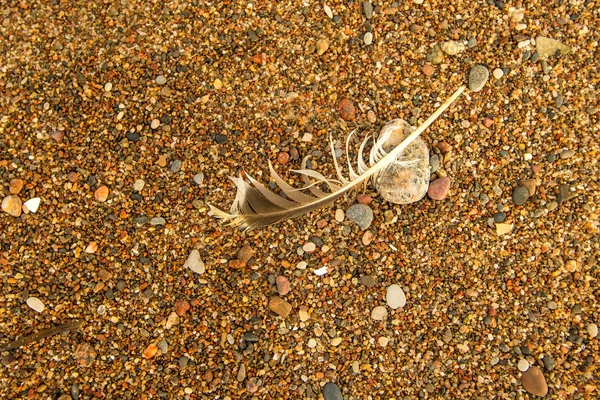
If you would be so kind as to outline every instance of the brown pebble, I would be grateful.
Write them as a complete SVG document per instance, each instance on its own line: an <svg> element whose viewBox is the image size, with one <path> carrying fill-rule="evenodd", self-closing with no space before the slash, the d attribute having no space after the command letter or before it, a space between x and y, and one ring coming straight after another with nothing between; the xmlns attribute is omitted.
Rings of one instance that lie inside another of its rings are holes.
<svg viewBox="0 0 600 400"><path fill-rule="evenodd" d="M50 133L50 137L58 143L62 142L64 138L64 131L60 130L55 130Z"/></svg>
<svg viewBox="0 0 600 400"><path fill-rule="evenodd" d="M533 196L536 192L537 183L536 179L526 179L521 182L521 185L527 189L529 193L530 196Z"/></svg>
<svg viewBox="0 0 600 400"><path fill-rule="evenodd" d="M259 386L258 383L257 378L250 378L247 383L247 384L246 388L249 393L254 393L258 390Z"/></svg>
<svg viewBox="0 0 600 400"><path fill-rule="evenodd" d="M277 157L277 160L279 164L283 165L287 163L289 161L290 157L289 153L285 152L280 152Z"/></svg>
<svg viewBox="0 0 600 400"><path fill-rule="evenodd" d="M142 355L143 355L144 358L149 359L150 359L156 355L158 351L158 348L156 344L152 343L146 348Z"/></svg>
<svg viewBox="0 0 600 400"><path fill-rule="evenodd" d="M319 229L323 229L328 224L327 220L323 219L319 219L316 224Z"/></svg>
<svg viewBox="0 0 600 400"><path fill-rule="evenodd" d="M9 190L10 193L15 195L19 193L20 192L22 188L24 183L22 179L14 178L16 179L11 179L10 183Z"/></svg>
<svg viewBox="0 0 600 400"><path fill-rule="evenodd" d="M1 207L3 211L15 217L20 217L22 210L22 202L20 198L15 195L8 195L3 199Z"/></svg>
<svg viewBox="0 0 600 400"><path fill-rule="evenodd" d="M427 76L431 76L434 72L434 67L430 64L425 64L424 66L423 64L422 70L423 74Z"/></svg>
<svg viewBox="0 0 600 400"><path fill-rule="evenodd" d="M523 372L522 377L522 384L526 391L534 395L539 396L544 396L548 393L548 388L545 377L539 367L535 366L531 366L527 371Z"/></svg>
<svg viewBox="0 0 600 400"><path fill-rule="evenodd" d="M77 181L78 179L79 174L77 172L71 171L73 172L69 172L67 176L68 180L73 183Z"/></svg>
<svg viewBox="0 0 600 400"><path fill-rule="evenodd" d="M87 343L80 343L77 347L75 351L74 356L78 363L82 366L86 367L90 367L93 363L97 355L96 351L94 350L92 346Z"/></svg>
<svg viewBox="0 0 600 400"><path fill-rule="evenodd" d="M339 101L337 108L341 118L347 121L351 121L355 119L356 115L356 110L354 105L352 101L348 98L344 98Z"/></svg>
<svg viewBox="0 0 600 400"><path fill-rule="evenodd" d="M93 254L97 251L98 247L97 243L94 240L87 245L85 252L89 254Z"/></svg>
<svg viewBox="0 0 600 400"><path fill-rule="evenodd" d="M102 269L98 272L98 276L102 281L106 281L111 279L113 275L108 271L106 269Z"/></svg>
<svg viewBox="0 0 600 400"><path fill-rule="evenodd" d="M247 263L252 257L253 255L253 251L251 247L246 245L242 247L241 247L237 254L238 259Z"/></svg>
<svg viewBox="0 0 600 400"><path fill-rule="evenodd" d="M251 59L255 63L263 65L267 62L267 58L266 54L262 53L254 55Z"/></svg>
<svg viewBox="0 0 600 400"><path fill-rule="evenodd" d="M235 260L230 260L228 264L230 268L235 269L240 269L246 266L246 262L242 260L234 259Z"/></svg>
<svg viewBox="0 0 600 400"><path fill-rule="evenodd" d="M358 203L367 205L371 203L372 201L372 197L366 194L362 193L360 194L358 194L356 198Z"/></svg>
<svg viewBox="0 0 600 400"><path fill-rule="evenodd" d="M278 276L276 279L276 284L278 293L282 296L287 295L290 291L290 283L288 279L283 276Z"/></svg>
<svg viewBox="0 0 600 400"><path fill-rule="evenodd" d="M431 182L427 193L430 198L434 200L443 200L447 195L449 191L451 180L447 177L443 177Z"/></svg>
<svg viewBox="0 0 600 400"><path fill-rule="evenodd" d="M97 201L104 202L107 200L109 193L109 188L103 185L96 189L94 196Z"/></svg>
<svg viewBox="0 0 600 400"><path fill-rule="evenodd" d="M373 123L375 123L377 119L376 116L375 112L371 110L370 109L367 113L367 118L368 122Z"/></svg>
<svg viewBox="0 0 600 400"><path fill-rule="evenodd" d="M444 154L448 153L451 149L451 148L450 144L445 141L441 141L443 142L438 143L437 147L442 154Z"/></svg>
<svg viewBox="0 0 600 400"><path fill-rule="evenodd" d="M490 118L486 117L483 119L483 123L486 128L490 128L493 125L494 121Z"/></svg>
<svg viewBox="0 0 600 400"><path fill-rule="evenodd" d="M291 304L281 298L277 296L273 296L269 302L269 309L277 314L285 319L289 315L292 309Z"/></svg>
<svg viewBox="0 0 600 400"><path fill-rule="evenodd" d="M165 167L166 165L166 157L164 155L160 155L157 161L157 164L161 167Z"/></svg>
<svg viewBox="0 0 600 400"><path fill-rule="evenodd" d="M362 237L362 243L366 246L367 246L371 243L375 236L372 232L368 231L365 231Z"/></svg>
<svg viewBox="0 0 600 400"><path fill-rule="evenodd" d="M174 309L178 316L183 316L190 308L191 307L189 302L185 299L180 299L174 302Z"/></svg>

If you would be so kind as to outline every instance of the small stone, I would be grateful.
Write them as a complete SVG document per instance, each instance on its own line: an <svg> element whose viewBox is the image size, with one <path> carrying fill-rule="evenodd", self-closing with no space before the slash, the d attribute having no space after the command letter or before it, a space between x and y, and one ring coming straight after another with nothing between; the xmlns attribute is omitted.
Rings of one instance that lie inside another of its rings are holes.
<svg viewBox="0 0 600 400"><path fill-rule="evenodd" d="M555 368L556 364L555 360L550 356L548 355L544 355L542 360L545 368L546 370L551 371Z"/></svg>
<svg viewBox="0 0 600 400"><path fill-rule="evenodd" d="M287 295L290 291L290 283L288 279L286 277L282 276L278 276L276 279L276 285L278 293L282 296Z"/></svg>
<svg viewBox="0 0 600 400"><path fill-rule="evenodd" d="M185 263L184 264L184 268L188 268L194 272L198 274L203 274L205 271L205 266L203 262L200 258L199 250L193 249L190 253Z"/></svg>
<svg viewBox="0 0 600 400"><path fill-rule="evenodd" d="M406 297L404 292L400 286L395 284L392 284L387 288L386 299L387 304L390 308L395 309L401 308L405 306L406 302Z"/></svg>
<svg viewBox="0 0 600 400"><path fill-rule="evenodd" d="M177 313L175 312L171 312L167 318L165 325L165 327L168 331L169 330L174 326L176 326L179 322L179 317Z"/></svg>
<svg viewBox="0 0 600 400"><path fill-rule="evenodd" d="M549 57L554 56L559 50L560 55L564 55L570 52L571 47L560 42L554 39L543 37L536 37L536 51L539 55L539 58L543 60Z"/></svg>
<svg viewBox="0 0 600 400"><path fill-rule="evenodd" d="M372 310L371 314L371 318L374 320L378 321L382 321L386 319L388 315L388 313L387 309L383 306L377 306Z"/></svg>
<svg viewBox="0 0 600 400"><path fill-rule="evenodd" d="M318 39L316 42L316 51L319 56L322 55L328 50L329 46L329 42L327 39L321 38L323 39Z"/></svg>
<svg viewBox="0 0 600 400"><path fill-rule="evenodd" d="M448 142L444 141L440 142L436 146L440 152L445 155L446 154L451 151L451 146Z"/></svg>
<svg viewBox="0 0 600 400"><path fill-rule="evenodd" d="M162 217L154 217L150 220L150 224L154 226L161 225L162 225L166 224L166 220Z"/></svg>
<svg viewBox="0 0 600 400"><path fill-rule="evenodd" d="M157 164L161 167L165 167L166 165L166 157L164 155L160 155L157 161Z"/></svg>
<svg viewBox="0 0 600 400"><path fill-rule="evenodd" d="M593 323L592 323L587 326L587 331L591 338L595 338L598 336L599 330L597 324Z"/></svg>
<svg viewBox="0 0 600 400"><path fill-rule="evenodd" d="M359 204L363 204L367 205L371 203L372 201L372 197L366 194L362 193L357 195L356 199Z"/></svg>
<svg viewBox="0 0 600 400"><path fill-rule="evenodd" d="M427 76L432 76L435 70L434 67L430 64L426 63L428 64L423 65L422 70L423 74Z"/></svg>
<svg viewBox="0 0 600 400"><path fill-rule="evenodd" d="M369 1L364 1L363 4L363 11L367 19L371 19L373 16L373 6L371 2Z"/></svg>
<svg viewBox="0 0 600 400"><path fill-rule="evenodd" d="M442 200L446 198L448 194L451 182L448 177L441 177L430 183L429 188L427 192L428 196L433 200Z"/></svg>
<svg viewBox="0 0 600 400"><path fill-rule="evenodd" d="M80 343L75 350L74 357L80 365L86 367L90 367L93 363L97 355L97 353L91 345L87 343Z"/></svg>
<svg viewBox="0 0 600 400"><path fill-rule="evenodd" d="M301 308L299 311L299 318L301 322L305 322L310 319L310 316L307 310Z"/></svg>
<svg viewBox="0 0 600 400"><path fill-rule="evenodd" d="M216 78L213 83L213 87L217 90L220 90L223 86L223 82L218 78Z"/></svg>
<svg viewBox="0 0 600 400"><path fill-rule="evenodd" d="M527 189L530 196L532 196L536 193L537 181L536 179L526 179L521 182L521 185Z"/></svg>
<svg viewBox="0 0 600 400"><path fill-rule="evenodd" d="M513 224L501 223L497 223L495 224L497 236L501 236L509 233L512 232L514 226Z"/></svg>
<svg viewBox="0 0 600 400"><path fill-rule="evenodd" d="M340 388L334 383L330 382L326 384L325 384L322 389L322 393L324 398L324 400L343 400L342 394Z"/></svg>
<svg viewBox="0 0 600 400"><path fill-rule="evenodd" d="M226 142L227 138L227 136L222 134L216 134L215 137L215 142L218 144L222 144Z"/></svg>
<svg viewBox="0 0 600 400"><path fill-rule="evenodd" d="M55 142L60 143L63 141L65 134L63 130L53 130L50 134L50 136Z"/></svg>
<svg viewBox="0 0 600 400"><path fill-rule="evenodd" d="M337 108L341 118L346 121L351 121L355 119L356 115L356 110L353 103L350 99L346 98L342 98L338 103Z"/></svg>
<svg viewBox="0 0 600 400"><path fill-rule="evenodd" d="M141 136L138 132L127 132L126 135L127 139L132 142L136 142L140 140Z"/></svg>
<svg viewBox="0 0 600 400"><path fill-rule="evenodd" d="M497 68L493 70L492 75L493 75L495 79L501 79L503 77L504 73L502 69L498 68Z"/></svg>
<svg viewBox="0 0 600 400"><path fill-rule="evenodd" d="M338 337L331 340L330 344L335 347L339 346L342 342L344 340L340 337Z"/></svg>
<svg viewBox="0 0 600 400"><path fill-rule="evenodd" d="M181 160L174 160L171 165L170 169L172 173L176 173L180 171L182 164Z"/></svg>
<svg viewBox="0 0 600 400"><path fill-rule="evenodd" d="M36 297L31 297L27 298L26 303L30 308L39 313L43 312L45 310L45 306L43 302L39 299Z"/></svg>
<svg viewBox="0 0 600 400"><path fill-rule="evenodd" d="M266 64L268 60L268 56L264 53L259 53L261 54L257 54L253 55L251 59L254 63L262 65Z"/></svg>
<svg viewBox="0 0 600 400"><path fill-rule="evenodd" d="M160 120L158 119L153 119L150 125L151 129L156 130L160 125Z"/></svg>
<svg viewBox="0 0 600 400"><path fill-rule="evenodd" d="M158 351L158 347L156 344L152 343L146 348L142 355L145 359L150 359L154 357L157 353Z"/></svg>
<svg viewBox="0 0 600 400"><path fill-rule="evenodd" d="M104 88L105 92L110 92L112 90L113 86L114 85L110 82L106 82Z"/></svg>
<svg viewBox="0 0 600 400"><path fill-rule="evenodd" d="M310 338L307 343L307 346L312 349L313 347L314 349L317 345L317 341L314 338Z"/></svg>
<svg viewBox="0 0 600 400"><path fill-rule="evenodd" d="M306 253L311 253L315 251L316 249L316 244L312 242L308 242L303 245L302 250Z"/></svg>
<svg viewBox="0 0 600 400"><path fill-rule="evenodd" d="M22 201L18 196L14 195L8 195L3 199L1 207L3 211L14 217L20 217L22 210Z"/></svg>
<svg viewBox="0 0 600 400"><path fill-rule="evenodd" d="M236 378L238 382L241 382L245 380L246 376L246 369L244 364L242 363L239 368L238 371L237 376Z"/></svg>
<svg viewBox="0 0 600 400"><path fill-rule="evenodd" d="M286 319L292 310L291 304L277 296L273 296L269 302L269 309L277 314Z"/></svg>
<svg viewBox="0 0 600 400"><path fill-rule="evenodd" d="M362 237L362 241L363 245L368 246L373 240L375 236L372 232L369 231L365 231Z"/></svg>
<svg viewBox="0 0 600 400"><path fill-rule="evenodd" d="M382 336L378 338L378 344L382 347L386 347L388 345L389 341L388 337Z"/></svg>
<svg viewBox="0 0 600 400"><path fill-rule="evenodd" d="M296 266L296 268L302 270L306 269L307 265L308 264L304 261L300 261Z"/></svg>
<svg viewBox="0 0 600 400"><path fill-rule="evenodd" d="M440 47L443 52L451 56L456 55L462 52L465 48L464 44L457 41L445 41L440 44Z"/></svg>
<svg viewBox="0 0 600 400"><path fill-rule="evenodd" d="M366 32L363 37L363 41L365 45L371 45L373 41L373 36L372 32Z"/></svg>
<svg viewBox="0 0 600 400"><path fill-rule="evenodd" d="M559 193L557 197L557 200L558 204L562 204L563 202L568 200L572 198L574 194L571 190L569 185L567 184L560 184L559 187Z"/></svg>
<svg viewBox="0 0 600 400"><path fill-rule="evenodd" d="M228 266L233 269L240 269L246 266L247 263L243 261L238 259L233 259L235 260L231 260L228 262Z"/></svg>
<svg viewBox="0 0 600 400"><path fill-rule="evenodd" d="M179 299L175 301L174 305L174 309L177 315L181 317L188 311L191 307L190 303L185 299Z"/></svg>
<svg viewBox="0 0 600 400"><path fill-rule="evenodd" d="M560 152L559 155L561 159L567 159L573 156L576 153L572 150L566 149Z"/></svg>
<svg viewBox="0 0 600 400"><path fill-rule="evenodd" d="M201 185L203 182L204 178L204 174L202 173L197 173L193 178L194 182L198 185Z"/></svg>
<svg viewBox="0 0 600 400"><path fill-rule="evenodd" d="M369 206L362 204L354 204L347 210L346 214L349 219L357 224L360 228L364 230L368 228L371 224L373 220L373 212Z"/></svg>
<svg viewBox="0 0 600 400"><path fill-rule="evenodd" d="M333 19L333 12L331 8L326 4L325 3L323 7L325 12L328 17L328 18Z"/></svg>
<svg viewBox="0 0 600 400"><path fill-rule="evenodd" d="M521 359L518 361L517 368L522 372L524 372L528 370L530 366L529 362L525 359Z"/></svg>
<svg viewBox="0 0 600 400"><path fill-rule="evenodd" d="M87 246L85 250L85 252L89 254L93 254L97 251L98 247L97 242L93 241L91 241Z"/></svg>
<svg viewBox="0 0 600 400"><path fill-rule="evenodd" d="M512 199L514 204L518 206L522 205L527 201L530 196L529 191L526 187L521 186L514 189L512 193Z"/></svg>
<svg viewBox="0 0 600 400"><path fill-rule="evenodd" d="M286 164L290 160L290 156L289 153L285 152L280 152L277 157L277 162L282 165Z"/></svg>
<svg viewBox="0 0 600 400"><path fill-rule="evenodd" d="M373 110L369 110L367 113L367 118L368 122L373 123L375 123L377 119L376 120L376 115L374 111Z"/></svg>
<svg viewBox="0 0 600 400"><path fill-rule="evenodd" d="M159 75L155 80L156 84L160 85L164 85L166 83L166 79L163 75Z"/></svg>
<svg viewBox="0 0 600 400"><path fill-rule="evenodd" d="M548 391L548 387L544 376L541 370L537 366L533 366L526 371L522 373L522 383L525 390L531 394L538 396L545 396Z"/></svg>
<svg viewBox="0 0 600 400"><path fill-rule="evenodd" d="M95 199L100 202L105 202L107 199L109 194L109 190L107 186L103 185L96 189L96 190L94 194Z"/></svg>
<svg viewBox="0 0 600 400"><path fill-rule="evenodd" d="M505 222L507 216L505 212L499 212L495 214L494 213L493 219L494 217L494 221L498 223L502 223Z"/></svg>
<svg viewBox="0 0 600 400"><path fill-rule="evenodd" d="M442 63L445 54L442 50L439 44L436 44L430 51L426 56L426 60L435 65Z"/></svg>
<svg viewBox="0 0 600 400"><path fill-rule="evenodd" d="M251 394L255 393L259 388L259 382L257 378L255 377L253 377L249 379L246 386L246 390Z"/></svg>
<svg viewBox="0 0 600 400"><path fill-rule="evenodd" d="M39 207L41 199L39 197L37 198L32 198L28 200L23 204L22 208L23 212L28 213L28 212L35 213L36 213Z"/></svg>
<svg viewBox="0 0 600 400"><path fill-rule="evenodd" d="M133 190L137 192L141 191L144 187L145 185L145 181L141 179L136 179L133 185Z"/></svg>
<svg viewBox="0 0 600 400"><path fill-rule="evenodd" d="M483 123L486 128L490 128L493 124L494 123L493 119L486 117L483 119Z"/></svg>
<svg viewBox="0 0 600 400"><path fill-rule="evenodd" d="M469 89L474 92L478 92L482 90L484 86L487 82L489 78L489 70L485 66L481 65L477 65L472 68L469 75Z"/></svg>
<svg viewBox="0 0 600 400"><path fill-rule="evenodd" d="M168 350L168 344L166 340L164 338L157 343L158 350L159 349L162 354L166 354Z"/></svg>
<svg viewBox="0 0 600 400"><path fill-rule="evenodd" d="M377 281L373 276L369 275L362 275L360 279L360 283L364 285L369 288L373 287L377 285Z"/></svg>
<svg viewBox="0 0 600 400"><path fill-rule="evenodd" d="M343 210L341 209L336 209L335 214L335 220L338 222L343 222L345 218L345 214Z"/></svg>
<svg viewBox="0 0 600 400"><path fill-rule="evenodd" d="M24 184L23 180L22 179L14 178L15 179L11 179L9 186L9 192L14 195L18 194L21 190Z"/></svg>
<svg viewBox="0 0 600 400"><path fill-rule="evenodd" d="M546 206L549 211L553 211L554 210L558 207L558 203L555 201L550 201Z"/></svg>

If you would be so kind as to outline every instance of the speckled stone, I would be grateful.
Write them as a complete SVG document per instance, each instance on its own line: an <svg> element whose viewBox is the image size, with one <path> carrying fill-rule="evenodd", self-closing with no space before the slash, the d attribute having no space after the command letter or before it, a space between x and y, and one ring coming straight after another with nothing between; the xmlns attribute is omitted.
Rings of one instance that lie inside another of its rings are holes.
<svg viewBox="0 0 600 400"><path fill-rule="evenodd" d="M354 204L347 210L346 215L349 219L357 224L362 230L366 229L370 226L372 222L374 217L373 212L369 206L362 204Z"/></svg>
<svg viewBox="0 0 600 400"><path fill-rule="evenodd" d="M469 74L469 89L474 92L478 92L482 90L489 78L489 70L485 66L481 65L477 65L472 68Z"/></svg>

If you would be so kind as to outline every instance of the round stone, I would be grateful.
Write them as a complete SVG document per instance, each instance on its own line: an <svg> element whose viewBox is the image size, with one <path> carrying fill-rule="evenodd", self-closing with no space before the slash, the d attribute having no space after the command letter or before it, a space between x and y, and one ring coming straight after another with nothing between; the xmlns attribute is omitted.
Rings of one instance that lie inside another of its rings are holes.
<svg viewBox="0 0 600 400"><path fill-rule="evenodd" d="M520 187L514 188L512 195L512 199L515 205L519 206L523 204L527 201L530 196L529 191L526 187Z"/></svg>
<svg viewBox="0 0 600 400"><path fill-rule="evenodd" d="M388 313L387 309L383 306L377 306L372 310L371 314L371 318L376 321L382 321L386 319L388 315Z"/></svg>
<svg viewBox="0 0 600 400"><path fill-rule="evenodd" d="M193 178L194 182L198 185L201 185L203 182L204 178L204 174L202 173L197 173Z"/></svg>
<svg viewBox="0 0 600 400"><path fill-rule="evenodd" d="M316 244L312 242L308 242L303 245L302 250L307 253L311 253L315 251L316 249Z"/></svg>
<svg viewBox="0 0 600 400"><path fill-rule="evenodd" d="M310 348L315 348L317 345L317 341L313 338L312 338L308 340L307 346Z"/></svg>
<svg viewBox="0 0 600 400"><path fill-rule="evenodd" d="M345 214L343 210L341 209L336 209L335 213L335 217L336 221L341 222L343 222L345 217Z"/></svg>
<svg viewBox="0 0 600 400"><path fill-rule="evenodd" d="M1 207L3 211L14 217L20 217L22 210L22 201L18 196L14 195L8 195L3 199Z"/></svg>
<svg viewBox="0 0 600 400"><path fill-rule="evenodd" d="M371 45L373 41L373 34L370 32L366 32L363 38L363 40L365 45Z"/></svg>
<svg viewBox="0 0 600 400"><path fill-rule="evenodd" d="M104 89L106 92L110 92L112 90L113 86L114 85L110 82L107 82L104 87Z"/></svg>
<svg viewBox="0 0 600 400"><path fill-rule="evenodd" d="M406 302L406 297L404 292L400 286L394 284L387 287L386 300L387 304L390 308L395 309L401 308L405 306Z"/></svg>
<svg viewBox="0 0 600 400"><path fill-rule="evenodd" d="M469 89L474 92L478 92L482 90L484 86L487 82L489 78L489 70L485 66L481 65L477 65L472 68L469 75Z"/></svg>
<svg viewBox="0 0 600 400"><path fill-rule="evenodd" d="M166 79L163 75L159 75L156 79L156 83L159 85L164 85L166 83Z"/></svg>
<svg viewBox="0 0 600 400"><path fill-rule="evenodd" d="M337 109L339 113L341 118L347 121L351 121L355 119L356 115L356 111L355 107L353 103L350 99L346 98L342 98L337 105Z"/></svg>
<svg viewBox="0 0 600 400"><path fill-rule="evenodd" d="M347 210L346 215L349 219L357 224L363 230L368 228L371 224L373 220L373 212L369 206L362 204L354 204Z"/></svg>
<svg viewBox="0 0 600 400"><path fill-rule="evenodd" d="M109 188L103 185L99 187L95 191L94 195L95 199L100 202L104 202L107 200L109 193Z"/></svg>
<svg viewBox="0 0 600 400"><path fill-rule="evenodd" d="M521 359L518 361L517 368L522 372L524 372L528 370L530 366L529 362L525 359Z"/></svg>
<svg viewBox="0 0 600 400"><path fill-rule="evenodd" d="M433 200L442 200L446 198L448 194L451 182L448 177L444 177L434 180L429 186L428 192L428 196Z"/></svg>
<svg viewBox="0 0 600 400"><path fill-rule="evenodd" d="M28 297L26 301L27 305L32 309L37 312L40 313L44 311L45 307L44 303L39 299L36 297Z"/></svg>
<svg viewBox="0 0 600 400"><path fill-rule="evenodd" d="M496 68L492 73L495 79L501 79L503 77L504 73L502 69L498 68Z"/></svg>
<svg viewBox="0 0 600 400"><path fill-rule="evenodd" d="M286 277L282 276L278 276L276 279L276 285L278 293L282 296L286 295L290 292L291 286L289 281Z"/></svg>
<svg viewBox="0 0 600 400"><path fill-rule="evenodd" d="M11 179L9 186L9 192L14 195L18 194L21 190L24 184L23 180L22 179L14 178L15 179Z"/></svg>
<svg viewBox="0 0 600 400"><path fill-rule="evenodd" d="M525 390L531 394L538 396L545 396L548 391L548 387L544 376L540 368L534 366L525 371L522 375L522 383Z"/></svg>
<svg viewBox="0 0 600 400"><path fill-rule="evenodd" d="M599 332L597 324L593 323L591 324L589 324L587 328L588 333L592 339L598 336L598 332Z"/></svg>
<svg viewBox="0 0 600 400"><path fill-rule="evenodd" d="M329 46L329 41L326 39L320 39L318 40L317 41L315 47L318 55L322 55L328 50Z"/></svg>
<svg viewBox="0 0 600 400"><path fill-rule="evenodd" d="M133 189L138 192L142 190L143 189L145 185L145 181L141 179L136 179L133 185Z"/></svg>
<svg viewBox="0 0 600 400"><path fill-rule="evenodd" d="M156 130L160 125L160 120L156 119L153 119L150 125L151 129Z"/></svg>
<svg viewBox="0 0 600 400"><path fill-rule="evenodd" d="M324 400L343 400L342 394L340 388L334 383L330 382L326 384L325 384L322 390L322 395L323 393Z"/></svg>

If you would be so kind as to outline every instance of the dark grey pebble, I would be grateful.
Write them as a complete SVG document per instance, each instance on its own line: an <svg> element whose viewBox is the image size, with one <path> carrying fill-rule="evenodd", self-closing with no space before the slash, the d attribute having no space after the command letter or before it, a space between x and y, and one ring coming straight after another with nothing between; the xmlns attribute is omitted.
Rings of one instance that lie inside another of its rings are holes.
<svg viewBox="0 0 600 400"><path fill-rule="evenodd" d="M498 223L503 223L506 219L506 213L504 212L499 212L494 215L494 221Z"/></svg>
<svg viewBox="0 0 600 400"><path fill-rule="evenodd" d="M343 400L342 394L340 388L334 383L329 382L325 385L322 390L322 393L325 400Z"/></svg>
<svg viewBox="0 0 600 400"><path fill-rule="evenodd" d="M226 135L218 134L216 136L215 134L215 139L216 143L221 144L225 143L225 142L227 139Z"/></svg>
<svg viewBox="0 0 600 400"><path fill-rule="evenodd" d="M519 206L525 203L528 199L530 195L528 189L524 187L518 187L513 190L512 197L512 199L515 205Z"/></svg>
<svg viewBox="0 0 600 400"><path fill-rule="evenodd" d="M546 158L548 162L552 163L556 161L557 157L557 155L555 154L548 154Z"/></svg>
<svg viewBox="0 0 600 400"><path fill-rule="evenodd" d="M148 222L149 220L149 218L147 217L137 217L133 219L133 222L136 224L144 224Z"/></svg>
<svg viewBox="0 0 600 400"><path fill-rule="evenodd" d="M75 400L79 399L80 395L80 391L79 386L78 384L73 384L70 389L71 398L74 400Z"/></svg>
<svg viewBox="0 0 600 400"><path fill-rule="evenodd" d="M570 191L570 186L566 184L563 184L559 185L559 193L557 197L557 202L560 204L570 199L574 196L574 193Z"/></svg>
<svg viewBox="0 0 600 400"><path fill-rule="evenodd" d="M141 136L138 132L128 132L126 135L127 139L132 142L136 142L140 140Z"/></svg>
<svg viewBox="0 0 600 400"><path fill-rule="evenodd" d="M257 342L259 339L258 335L252 332L245 332L243 335L243 339L248 342Z"/></svg>
<svg viewBox="0 0 600 400"><path fill-rule="evenodd" d="M543 358L543 363L546 370L551 371L555 368L556 364L555 360L550 356L548 355L544 355Z"/></svg>

